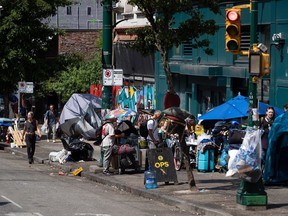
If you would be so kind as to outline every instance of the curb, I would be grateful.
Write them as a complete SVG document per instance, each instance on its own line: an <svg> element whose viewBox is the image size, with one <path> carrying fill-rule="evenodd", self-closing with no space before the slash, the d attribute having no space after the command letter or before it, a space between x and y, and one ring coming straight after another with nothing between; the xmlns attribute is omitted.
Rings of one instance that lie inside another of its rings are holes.
<svg viewBox="0 0 288 216"><path fill-rule="evenodd" d="M82 171L81 176L86 178L92 181L105 185L115 187L119 190L121 190L125 191L134 195L140 196L145 198L158 201L168 205L174 206L180 209L191 212L196 213L203 215L216 216L232 216L231 214L219 211L202 206L184 201L179 199L173 198L169 196L160 194L155 191L151 190L141 189L126 185L127 184L121 184L111 179L99 176L95 174L92 174L87 172L83 172Z"/></svg>
<svg viewBox="0 0 288 216"><path fill-rule="evenodd" d="M216 216L233 216L231 214L206 207L204 206L191 203L169 196L160 194L156 191L150 190L143 189L141 189L124 184L122 184L108 177L102 177L98 175L86 171L81 173L81 177L84 177L89 180L108 186L115 187L119 190L123 190L124 191L132 194L138 196L153 200L156 200L167 205L171 205L183 210L203 215ZM61 169L65 172L71 172L73 168L69 165L58 164L50 163L49 159L45 159L35 156L34 157L35 161L41 164L46 164L52 166L57 167ZM10 153L15 153L15 155L23 156L23 158L27 156L27 152L19 151L16 149L8 147L4 147L4 151Z"/></svg>
<svg viewBox="0 0 288 216"><path fill-rule="evenodd" d="M27 157L27 153L21 152L23 151L18 151L18 150L13 148L13 149L9 147L4 147L4 149L3 147L4 151L10 153L14 153L16 155L24 157L22 158ZM47 159L43 159L39 157L35 156L33 158L35 159L33 160L41 164L44 164L44 161Z"/></svg>

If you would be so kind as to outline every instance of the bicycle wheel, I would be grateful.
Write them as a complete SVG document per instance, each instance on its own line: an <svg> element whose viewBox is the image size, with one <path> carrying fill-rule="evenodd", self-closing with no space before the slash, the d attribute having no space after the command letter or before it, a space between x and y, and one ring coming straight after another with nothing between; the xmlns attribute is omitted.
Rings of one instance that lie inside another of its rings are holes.
<svg viewBox="0 0 288 216"><path fill-rule="evenodd" d="M176 170L179 171L181 169L183 160L183 156L180 148L178 147L176 147L174 153L174 165Z"/></svg>

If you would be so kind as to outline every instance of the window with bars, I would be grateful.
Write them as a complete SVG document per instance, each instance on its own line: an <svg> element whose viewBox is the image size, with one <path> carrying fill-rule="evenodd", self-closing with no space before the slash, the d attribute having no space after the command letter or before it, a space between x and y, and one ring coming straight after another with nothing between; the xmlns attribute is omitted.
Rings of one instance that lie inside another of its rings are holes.
<svg viewBox="0 0 288 216"><path fill-rule="evenodd" d="M192 42L188 41L186 43L185 41L182 45L183 48L182 52L183 56L192 56L192 52L193 54L192 50L193 50L192 46Z"/></svg>

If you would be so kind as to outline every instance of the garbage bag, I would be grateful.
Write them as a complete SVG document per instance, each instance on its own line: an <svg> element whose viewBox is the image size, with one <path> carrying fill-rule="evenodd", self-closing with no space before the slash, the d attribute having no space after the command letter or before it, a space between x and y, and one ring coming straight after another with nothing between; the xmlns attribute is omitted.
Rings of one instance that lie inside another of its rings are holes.
<svg viewBox="0 0 288 216"><path fill-rule="evenodd" d="M255 129L251 127L248 127L243 141L241 146L236 155L234 159L231 163L231 167L230 168L226 174L226 176L236 176L245 180L249 182L255 183L256 182L260 179L262 174L261 167L261 132L259 129Z"/></svg>
<svg viewBox="0 0 288 216"><path fill-rule="evenodd" d="M90 144L79 140L79 139L68 137L70 138L61 138L62 144L63 142L64 149L71 152L71 157L76 161L82 160L87 161L91 160L93 159L93 155L94 149Z"/></svg>

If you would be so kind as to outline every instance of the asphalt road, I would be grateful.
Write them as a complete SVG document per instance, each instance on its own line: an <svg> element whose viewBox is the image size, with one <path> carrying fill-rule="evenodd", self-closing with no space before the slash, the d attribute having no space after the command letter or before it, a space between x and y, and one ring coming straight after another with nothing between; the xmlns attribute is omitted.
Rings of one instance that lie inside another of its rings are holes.
<svg viewBox="0 0 288 216"><path fill-rule="evenodd" d="M0 151L0 216L28 216L32 215L41 216L69 216L73 215L78 216L136 216L145 216L190 215L192 213L181 211L174 207L165 205L158 202L140 197L134 196L126 192L92 182L82 177L59 175L59 170L55 168L40 164L35 164L29 165L27 161L21 157Z"/></svg>

